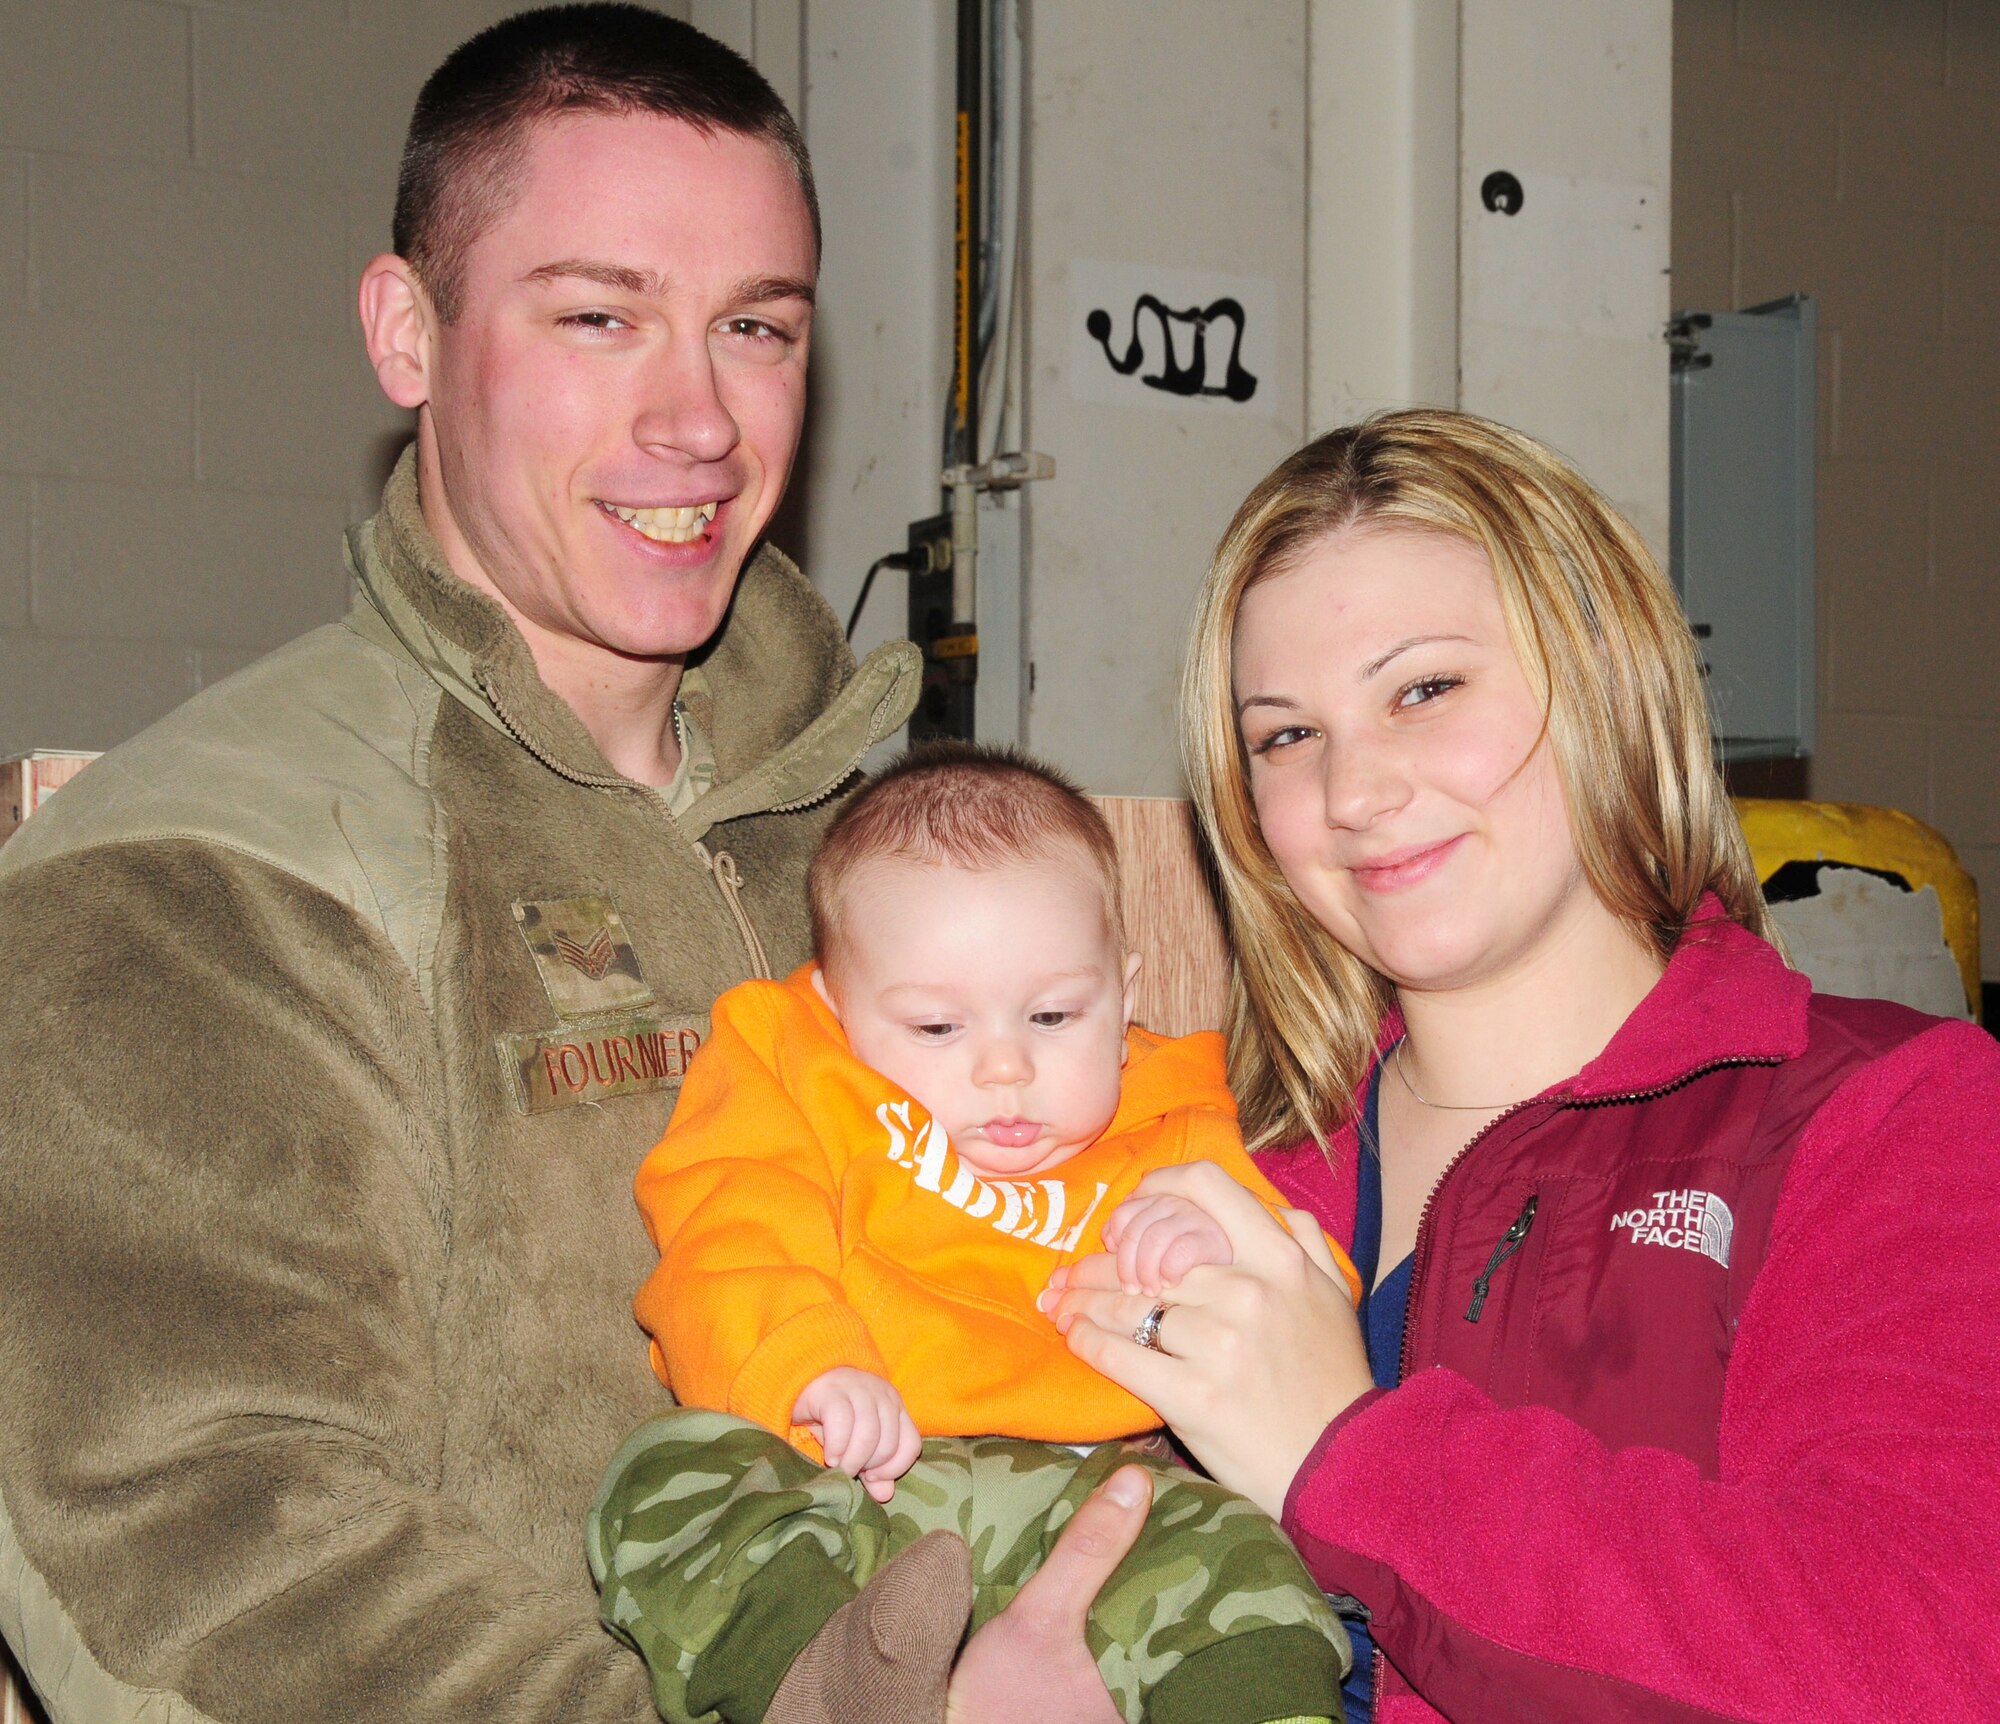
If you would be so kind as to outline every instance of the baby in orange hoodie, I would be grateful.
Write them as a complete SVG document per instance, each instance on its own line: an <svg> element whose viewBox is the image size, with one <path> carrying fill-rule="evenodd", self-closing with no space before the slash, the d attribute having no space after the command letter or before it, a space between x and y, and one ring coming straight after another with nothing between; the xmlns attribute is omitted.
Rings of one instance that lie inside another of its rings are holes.
<svg viewBox="0 0 2000 1724"><path fill-rule="evenodd" d="M1094 806L1056 773L1010 755L959 747L909 756L849 802L815 860L809 882L817 960L781 983L748 982L721 997L669 1129L638 1174L638 1201L662 1258L636 1301L658 1371L687 1409L645 1426L620 1452L591 1515L590 1548L608 1623L647 1655L666 1717L760 1719L794 1657L875 1568L929 1529L956 1530L975 1550L975 1626L1027 1578L1076 1502L1134 1452L1119 1441L1158 1428L1153 1410L1075 1359L1034 1303L1055 1267L1097 1250L1117 1251L1128 1282L1159 1293L1198 1264L1229 1261L1228 1240L1212 1217L1179 1198L1126 1203L1149 1170L1193 1160L1215 1160L1274 1208L1283 1205L1241 1146L1218 1035L1164 1040L1130 1024L1138 959L1123 943L1114 841ZM1145 1624L1092 1649L1126 1717L1190 1716L1231 1724L1335 1716L1347 1640L1275 1526L1221 1488L1160 1461L1149 1529L1099 1599L1094 1622Z"/></svg>

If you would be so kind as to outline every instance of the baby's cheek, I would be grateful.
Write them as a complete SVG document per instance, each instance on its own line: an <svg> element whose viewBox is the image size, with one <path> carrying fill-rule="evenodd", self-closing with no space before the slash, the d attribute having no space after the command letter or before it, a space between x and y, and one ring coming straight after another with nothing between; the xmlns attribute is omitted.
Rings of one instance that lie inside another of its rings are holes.
<svg viewBox="0 0 2000 1724"><path fill-rule="evenodd" d="M1124 1063L1127 1051L1125 1039L1121 1033L1113 1045L1106 1048L1097 1063L1095 1080L1091 1087L1093 1092L1092 1111L1100 1120L1096 1130L1100 1132L1109 1126L1118 1109L1124 1081Z"/></svg>

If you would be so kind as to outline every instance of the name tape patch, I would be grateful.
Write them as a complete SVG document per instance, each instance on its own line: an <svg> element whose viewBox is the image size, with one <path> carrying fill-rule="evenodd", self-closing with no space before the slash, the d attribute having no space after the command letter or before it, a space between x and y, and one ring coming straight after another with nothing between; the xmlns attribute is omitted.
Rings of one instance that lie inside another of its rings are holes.
<svg viewBox="0 0 2000 1724"><path fill-rule="evenodd" d="M621 1018L504 1035L498 1039L501 1056L519 1111L532 1115L564 1107L679 1086L690 1061L709 1033L708 1015L679 1017L635 1012Z"/></svg>

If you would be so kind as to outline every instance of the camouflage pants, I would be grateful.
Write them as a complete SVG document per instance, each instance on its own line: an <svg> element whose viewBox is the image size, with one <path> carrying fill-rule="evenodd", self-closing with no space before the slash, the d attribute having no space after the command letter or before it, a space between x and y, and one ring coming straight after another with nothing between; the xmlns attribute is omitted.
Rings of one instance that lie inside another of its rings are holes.
<svg viewBox="0 0 2000 1724"><path fill-rule="evenodd" d="M934 1528L958 1532L972 1552L975 1627L1002 1609L1032 1574L1077 1505L1121 1464L1135 1460L1154 1473L1154 1503L1141 1539L1097 1597L1086 1637L1110 1692L1130 1724L1258 1724L1278 1718L1340 1717L1339 1686L1351 1657L1348 1638L1280 1530L1250 1502L1130 1444L1104 1443L1080 1457L1055 1445L1000 1437L930 1440L888 1506L876 1504L852 1478L816 1465L773 1434L728 1415L687 1408L650 1421L629 1438L610 1466L587 1521L587 1547L606 1625L647 1659L660 1713L673 1724L750 1724L761 1717L793 1659L828 1617L897 1552Z"/></svg>

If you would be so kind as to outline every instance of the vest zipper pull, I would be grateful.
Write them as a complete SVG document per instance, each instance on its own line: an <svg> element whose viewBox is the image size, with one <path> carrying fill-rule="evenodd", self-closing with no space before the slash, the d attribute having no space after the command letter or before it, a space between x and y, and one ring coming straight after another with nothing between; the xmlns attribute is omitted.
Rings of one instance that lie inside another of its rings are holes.
<svg viewBox="0 0 2000 1724"><path fill-rule="evenodd" d="M1538 1195L1530 1195L1522 1211L1495 1247L1485 1269L1474 1282L1472 1300L1465 1314L1465 1321L1478 1324L1489 1294L1492 1277L1501 1264L1517 1251L1531 1228L1538 1206Z"/></svg>
<svg viewBox="0 0 2000 1724"><path fill-rule="evenodd" d="M711 853L705 844L698 841L692 846L713 879L736 924L750 960L752 977L772 980L772 973L764 947L741 901L740 890L742 878L734 859L730 852L719 850Z"/></svg>

